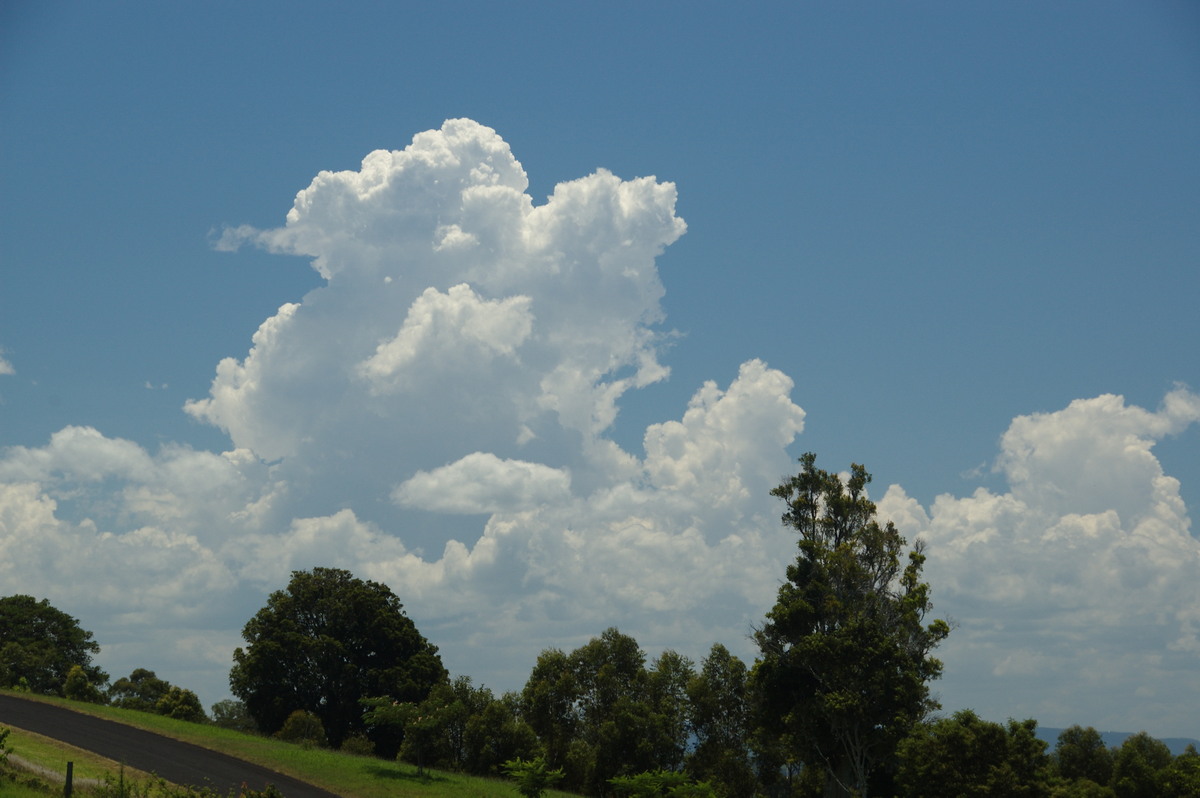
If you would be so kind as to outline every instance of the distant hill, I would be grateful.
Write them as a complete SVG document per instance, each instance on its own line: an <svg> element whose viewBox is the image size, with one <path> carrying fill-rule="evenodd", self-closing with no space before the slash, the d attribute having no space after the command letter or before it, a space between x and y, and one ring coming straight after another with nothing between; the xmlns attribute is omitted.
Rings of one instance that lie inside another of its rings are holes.
<svg viewBox="0 0 1200 798"><path fill-rule="evenodd" d="M1189 738L1158 738L1162 742L1167 745L1173 755L1181 755L1189 744L1196 746L1200 751L1200 740ZM1118 747L1135 732L1102 732L1101 736L1106 745L1110 747ZM1066 729L1058 728L1048 728L1038 727L1037 732L1038 737L1048 742L1051 751L1057 742L1058 737Z"/></svg>

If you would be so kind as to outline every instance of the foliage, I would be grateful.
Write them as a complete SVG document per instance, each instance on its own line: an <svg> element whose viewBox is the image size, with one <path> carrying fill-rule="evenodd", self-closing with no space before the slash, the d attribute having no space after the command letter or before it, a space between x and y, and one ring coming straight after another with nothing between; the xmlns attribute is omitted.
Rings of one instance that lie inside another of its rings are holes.
<svg viewBox="0 0 1200 798"><path fill-rule="evenodd" d="M244 703L240 701L228 699L214 703L211 708L211 719L214 724L223 728L250 733L258 733L258 727L254 720L249 714Z"/></svg>
<svg viewBox="0 0 1200 798"><path fill-rule="evenodd" d="M672 652L666 652L647 670L644 655L635 640L612 627L569 655L554 649L542 652L522 693L522 712L544 747L551 766L564 768L566 787L602 794L612 777L663 769L676 769L682 765L687 743L686 690L692 676L692 662Z"/></svg>
<svg viewBox="0 0 1200 798"><path fill-rule="evenodd" d="M581 721L577 711L575 679L567 655L559 649L547 649L539 655L521 695L522 715L537 735L546 752L547 761L560 765L564 763Z"/></svg>
<svg viewBox="0 0 1200 798"><path fill-rule="evenodd" d="M1118 798L1154 798L1162 794L1161 783L1164 772L1172 763L1172 756L1169 749L1165 744L1142 731L1125 739L1114 755L1112 780L1111 785Z"/></svg>
<svg viewBox="0 0 1200 798"><path fill-rule="evenodd" d="M346 570L323 568L294 572L287 588L270 594L267 605L245 624L242 635L249 645L236 650L229 680L234 695L241 699L261 729L276 732L297 708L315 713L321 720L331 745L337 747L350 734L365 731L359 700L371 696L388 696L400 702L421 702L433 686L447 679L438 653L405 614L398 598L384 584L356 579ZM372 734L378 750L396 752L399 738L384 738Z"/></svg>
<svg viewBox="0 0 1200 798"><path fill-rule="evenodd" d="M1160 782L1161 795L1165 798L1183 798L1200 796L1200 757L1194 745L1189 744L1185 752L1176 757L1161 775Z"/></svg>
<svg viewBox="0 0 1200 798"><path fill-rule="evenodd" d="M469 677L461 676L448 683L435 685L426 700L417 705L404 705L384 699L372 699L363 702L370 708L364 717L369 725L389 724L401 730L405 736L399 757L415 763L422 771L426 765L443 769L485 775L500 775L504 761L532 757L538 750L537 738L532 729L519 716L516 695L508 694L498 700L487 687L475 687Z"/></svg>
<svg viewBox="0 0 1200 798"><path fill-rule="evenodd" d="M155 713L182 720L205 723L208 719L197 696L193 691L175 686L156 676L155 672L144 668L136 668L126 677L119 679L108 688L107 700L114 705L122 708Z"/></svg>
<svg viewBox="0 0 1200 798"><path fill-rule="evenodd" d="M967 795L990 796L1042 796L1047 794L1049 757L1045 754L1046 743L1036 738L1036 721L1009 721L1007 727L980 719L972 710L962 710L950 717L918 725L898 748L899 766L895 781L902 794L937 798Z"/></svg>
<svg viewBox="0 0 1200 798"><path fill-rule="evenodd" d="M676 771L661 770L642 773L630 776L618 777L609 780L617 795L632 798L658 798L663 795L672 798L715 798L715 793L708 783L691 781L686 774Z"/></svg>
<svg viewBox="0 0 1200 798"><path fill-rule="evenodd" d="M275 733L275 737L286 742L296 743L309 746L323 746L326 741L326 734L320 719L315 713L305 710L295 710L288 717L280 729Z"/></svg>
<svg viewBox="0 0 1200 798"><path fill-rule="evenodd" d="M1074 725L1060 732L1052 758L1055 769L1061 778L1070 781L1087 780L1097 785L1107 785L1111 780L1113 764L1113 752L1106 746L1100 733L1091 727L1084 728L1078 725Z"/></svg>
<svg viewBox="0 0 1200 798"><path fill-rule="evenodd" d="M90 703L103 703L106 699L98 687L90 682L87 674L81 665L72 665L62 688L64 697L74 700Z"/></svg>
<svg viewBox="0 0 1200 798"><path fill-rule="evenodd" d="M126 677L120 678L108 688L108 700L115 706L149 712L155 711L155 707L159 699L163 697L171 687L170 683L157 677L154 671L143 668L136 668Z"/></svg>
<svg viewBox="0 0 1200 798"><path fill-rule="evenodd" d="M562 779L564 774L561 769L551 770L543 757L537 757L531 760L523 760L519 758L505 762L503 766L504 772L517 782L518 790L524 798L541 798L545 791L553 786Z"/></svg>
<svg viewBox="0 0 1200 798"><path fill-rule="evenodd" d="M339 749L341 752L356 756L373 756L375 752L374 745L366 734L362 733L356 733L346 738L343 742Z"/></svg>
<svg viewBox="0 0 1200 798"><path fill-rule="evenodd" d="M193 722L204 722L208 720L198 696L192 691L172 685L167 692L159 698L154 707L154 711L158 714L181 720Z"/></svg>
<svg viewBox="0 0 1200 798"><path fill-rule="evenodd" d="M464 768L467 772L485 775L500 775L505 762L517 759L528 759L534 757L539 750L537 737L532 728L519 716L519 697L513 693L507 693L499 698L492 698L467 719L464 742L466 759Z"/></svg>
<svg viewBox="0 0 1200 798"><path fill-rule="evenodd" d="M1081 778L1070 781L1060 781L1056 783L1051 782L1049 795L1053 798L1115 798L1115 794L1110 787L1099 784L1087 778Z"/></svg>
<svg viewBox="0 0 1200 798"><path fill-rule="evenodd" d="M29 595L15 595L0 598L0 686L22 686L33 692L51 695L62 695L71 666L79 665L91 686L105 684L109 677L103 670L91 664L93 655L99 653L100 647L92 638L92 633L81 628L75 618L51 606L46 598L40 601Z"/></svg>
<svg viewBox="0 0 1200 798"><path fill-rule="evenodd" d="M371 698L361 702L370 708L364 713L364 719L369 729L390 728L403 737L403 744L400 749L399 756L416 764L418 775L424 775L427 756L436 743L445 722L443 708L437 701L428 699L421 703L391 701L386 698Z"/></svg>
<svg viewBox="0 0 1200 798"><path fill-rule="evenodd" d="M745 664L720 644L713 644L699 671L689 679L687 686L689 728L695 740L695 746L686 758L686 772L696 780L710 782L716 794L722 798L733 798L752 794L756 785L750 746L752 738L748 710L748 672Z"/></svg>
<svg viewBox="0 0 1200 798"><path fill-rule="evenodd" d="M815 454L801 456L802 469L771 492L788 505L782 522L799 533L799 553L762 628L754 634L762 654L752 674L761 723L770 734L789 737L799 760L824 767L833 792L867 794L871 769L890 760L899 742L935 706L926 683L940 675L942 665L928 654L950 631L941 619L927 626L922 621L931 607L928 585L919 580L925 557L919 542L910 552L903 570L899 561L905 542L891 522L881 526L875 518L876 508L864 492L871 477L861 465L853 464L847 481L815 467Z"/></svg>

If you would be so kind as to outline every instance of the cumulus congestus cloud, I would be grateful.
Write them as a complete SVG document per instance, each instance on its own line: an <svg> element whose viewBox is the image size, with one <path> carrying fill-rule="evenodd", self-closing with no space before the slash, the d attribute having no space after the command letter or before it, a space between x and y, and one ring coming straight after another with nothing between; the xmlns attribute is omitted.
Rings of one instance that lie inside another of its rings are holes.
<svg viewBox="0 0 1200 798"><path fill-rule="evenodd" d="M943 651L948 664L973 677L962 686L975 693L975 702L1007 703L1013 716L1090 713L1090 724L1106 728L1184 726L1189 707L1174 700L1177 693L1200 691L1196 660L1200 650L1200 549L1176 480L1165 473L1151 450L1156 442L1200 420L1200 396L1180 387L1167 395L1156 413L1128 404L1115 394L1075 401L1060 411L1016 417L1002 437L995 468L1006 479L1008 491L997 493L981 488L965 498L942 494L926 509L893 485L878 505L907 535L925 538L931 554L928 571L939 608L954 614L960 626ZM1142 715L1134 720L1123 713L1132 688L1141 700Z"/></svg>
<svg viewBox="0 0 1200 798"><path fill-rule="evenodd" d="M541 205L529 197L525 172L497 132L469 120L452 120L401 150L371 152L357 171L322 172L297 196L282 228L227 230L222 248L250 245L308 258L325 283L262 322L244 354L220 361L208 395L186 403L186 413L229 433L230 451L216 454L168 444L155 453L86 427L67 427L42 447L12 447L0 453L0 593L29 592L73 608L106 648L104 666L117 674L148 666L214 700L221 697L239 628L293 569L335 565L390 584L454 670L502 688L519 686L544 646L572 647L615 623L652 650L672 646L699 658L715 640L750 658L749 630L769 607L796 545L768 491L795 466L788 451L806 423L788 376L756 359L742 364L736 375L697 386L687 406L645 430L641 451L626 451L610 437L623 397L670 375L660 356L664 319L656 257L685 231L673 185L651 177L623 180L604 170L558 186ZM1170 685L1200 689L1180 663L1196 655L1200 600L1194 578L1200 556L1179 491L1153 454L1153 443L1200 420L1200 397L1179 388L1153 413L1107 395L1012 421L996 463L1009 488L921 504L893 485L879 503L909 537L926 538L936 608L961 624L946 647L947 693L985 711L984 695L1005 692L1001 713L1034 715L1080 696L1103 710L1105 690L1136 673L1150 707L1166 712Z"/></svg>

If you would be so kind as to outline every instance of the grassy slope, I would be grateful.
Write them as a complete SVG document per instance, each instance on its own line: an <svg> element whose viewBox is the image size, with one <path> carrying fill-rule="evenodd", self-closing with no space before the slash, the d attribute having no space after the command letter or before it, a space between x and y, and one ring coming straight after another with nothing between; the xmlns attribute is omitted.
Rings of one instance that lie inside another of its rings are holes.
<svg viewBox="0 0 1200 798"><path fill-rule="evenodd" d="M7 746L13 749L13 755L60 775L65 774L67 762L73 763L73 775L76 780L102 780L107 776L116 774L122 768L120 764L95 754L75 748L49 737L19 729L10 728L11 732L7 740ZM129 768L124 768L125 778L139 780L149 778L151 775Z"/></svg>
<svg viewBox="0 0 1200 798"><path fill-rule="evenodd" d="M321 749L307 749L290 744L207 725L184 722L153 714L39 696L27 696L32 698L141 728L228 754L310 782L346 798L450 798L460 796L484 798L518 798L519 794L511 782L430 770L428 777L418 778L415 766L367 757L357 757ZM61 757L46 762L14 746L15 753L50 767L61 767ZM567 793L553 792L548 795L566 797Z"/></svg>

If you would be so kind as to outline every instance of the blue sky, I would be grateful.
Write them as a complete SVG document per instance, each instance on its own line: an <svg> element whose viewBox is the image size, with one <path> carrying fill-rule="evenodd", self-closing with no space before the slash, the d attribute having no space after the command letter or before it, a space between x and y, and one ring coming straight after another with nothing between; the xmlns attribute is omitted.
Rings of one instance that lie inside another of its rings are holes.
<svg viewBox="0 0 1200 798"><path fill-rule="evenodd" d="M334 564L391 584L452 668L498 689L519 688L541 647L573 647L612 624L634 634L651 655L670 646L698 659L717 640L752 658L747 631L767 608L793 549L767 491L807 449L828 469L862 461L875 476L874 496L909 536L926 536L936 611L956 617L940 691L947 709L1194 737L1200 690L1200 548L1191 522L1200 503L1200 141L1200 14L1190 3L478 4L40 4L16 2L0 11L0 484L9 488L0 513L0 592L44 595L95 630L114 677L143 666L218 701L239 628L292 569ZM369 152L490 154L488 175L445 172L526 195L534 216L512 215L494 190L469 219L454 196L438 207L405 159L374 163L397 187L385 197L363 193ZM286 222L295 197L324 170L346 174L313 190L307 217ZM429 211L424 240L387 231L388 219ZM455 505L450 486L467 478L479 491ZM309 262L322 256L340 265L328 282ZM497 231L527 235L519 247Z"/></svg>

